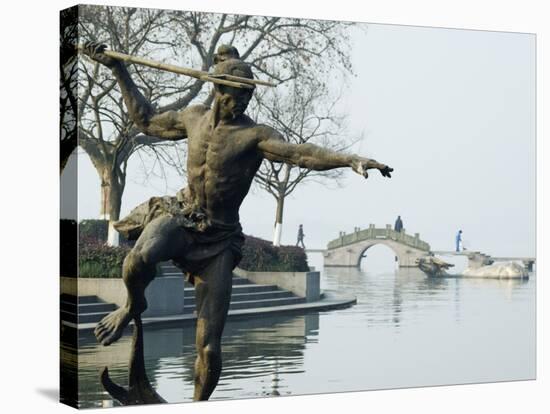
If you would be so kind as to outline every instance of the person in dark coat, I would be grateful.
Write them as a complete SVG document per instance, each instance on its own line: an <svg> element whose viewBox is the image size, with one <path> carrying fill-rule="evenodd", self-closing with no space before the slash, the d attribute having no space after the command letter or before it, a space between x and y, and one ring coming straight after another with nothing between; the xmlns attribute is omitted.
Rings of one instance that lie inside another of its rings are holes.
<svg viewBox="0 0 550 414"><path fill-rule="evenodd" d="M403 224L402 220L400 216L399 215L395 222L394 229L395 231L400 232L403 230Z"/></svg>
<svg viewBox="0 0 550 414"><path fill-rule="evenodd" d="M297 246L300 244L301 244L302 248L306 249L305 248L304 241L303 241L305 236L303 230L303 225L301 224L300 223L298 231L296 247Z"/></svg>

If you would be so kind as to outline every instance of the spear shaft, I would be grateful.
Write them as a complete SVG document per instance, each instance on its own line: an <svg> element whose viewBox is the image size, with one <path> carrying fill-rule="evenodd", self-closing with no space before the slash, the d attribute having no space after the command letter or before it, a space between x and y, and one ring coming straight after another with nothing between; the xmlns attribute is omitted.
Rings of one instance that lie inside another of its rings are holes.
<svg viewBox="0 0 550 414"><path fill-rule="evenodd" d="M252 89L257 85L269 86L273 87L277 85L270 82L224 74L222 75L214 75L207 72L164 63L126 54L108 50L101 52L106 56L129 63L138 64L145 66L178 74L189 76L206 82L210 82L239 88ZM83 46L79 46L79 50L83 50Z"/></svg>

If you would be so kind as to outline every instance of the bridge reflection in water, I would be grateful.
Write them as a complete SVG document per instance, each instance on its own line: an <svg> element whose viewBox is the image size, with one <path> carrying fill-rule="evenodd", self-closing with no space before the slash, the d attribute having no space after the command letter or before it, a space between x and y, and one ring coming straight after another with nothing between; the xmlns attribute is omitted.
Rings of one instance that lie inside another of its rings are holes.
<svg viewBox="0 0 550 414"><path fill-rule="evenodd" d="M346 309L307 314L228 321L223 338L224 367L219 384L211 399L231 399L420 386L529 379L535 376L535 294L536 276L532 274L529 280L429 279L416 268L408 268L386 273L349 268L324 268L321 289L352 293L357 297L357 305ZM190 325L181 328L145 329L146 366L148 375L157 391L170 402L190 401L193 393L194 333ZM113 403L98 383L98 370L107 365L116 381L125 385L130 338L126 336L109 347L98 346L91 334L80 339L79 365L80 396L85 407L109 406ZM74 350L65 354L65 364L75 366L76 356Z"/></svg>

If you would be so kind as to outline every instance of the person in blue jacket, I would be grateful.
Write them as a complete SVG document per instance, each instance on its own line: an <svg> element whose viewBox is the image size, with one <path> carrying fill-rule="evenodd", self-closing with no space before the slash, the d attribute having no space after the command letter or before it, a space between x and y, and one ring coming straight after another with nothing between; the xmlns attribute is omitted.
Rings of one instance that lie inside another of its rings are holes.
<svg viewBox="0 0 550 414"><path fill-rule="evenodd" d="M459 252L460 250L461 245L462 241L462 230L459 230L457 234L455 239L456 245L456 252Z"/></svg>

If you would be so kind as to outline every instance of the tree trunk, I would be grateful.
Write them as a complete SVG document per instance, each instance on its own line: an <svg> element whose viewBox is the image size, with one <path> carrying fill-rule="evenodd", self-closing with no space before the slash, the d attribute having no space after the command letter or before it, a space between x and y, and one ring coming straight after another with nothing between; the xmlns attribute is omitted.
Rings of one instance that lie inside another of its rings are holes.
<svg viewBox="0 0 550 414"><path fill-rule="evenodd" d="M109 221L108 231L107 244L111 246L119 246L119 233L113 228L113 223L119 220L120 216L121 204L124 187L124 182L123 177L118 177L116 172L113 172L108 166L102 170L100 217L102 219Z"/></svg>
<svg viewBox="0 0 550 414"><path fill-rule="evenodd" d="M108 182L102 180L101 186L100 203L100 212L99 217L100 219L109 220L110 214L109 215L110 197L110 188Z"/></svg>
<svg viewBox="0 0 550 414"><path fill-rule="evenodd" d="M107 244L114 246L119 246L118 234L112 225L115 222L120 219L120 215L122 196L125 188L126 170L126 162L129 154L118 155L117 165L113 166L117 155L116 151L110 151L107 147L102 149L100 145L94 141L89 139L84 139L79 141L81 146L88 154L101 180L100 219L109 220Z"/></svg>
<svg viewBox="0 0 550 414"><path fill-rule="evenodd" d="M282 233L282 227L284 207L284 202L285 198L283 194L279 194L277 198L277 204L276 217L274 229L273 246L280 246L281 237Z"/></svg>
<svg viewBox="0 0 550 414"><path fill-rule="evenodd" d="M119 234L113 226L113 223L119 220L120 216L121 204L123 191L123 187L119 183L118 179L113 179L110 187L109 188L110 192L109 197L110 202L109 211L109 223L107 244L111 246L119 246Z"/></svg>
<svg viewBox="0 0 550 414"><path fill-rule="evenodd" d="M119 184L119 180L114 176L109 187L109 203L110 201L109 208L109 219L113 221L118 221L120 217L121 204L122 200L122 196L124 188L123 186Z"/></svg>
<svg viewBox="0 0 550 414"><path fill-rule="evenodd" d="M60 141L60 174L62 173L71 155L75 149L77 145L77 138L76 130L74 133L71 133L70 137L64 139Z"/></svg>

